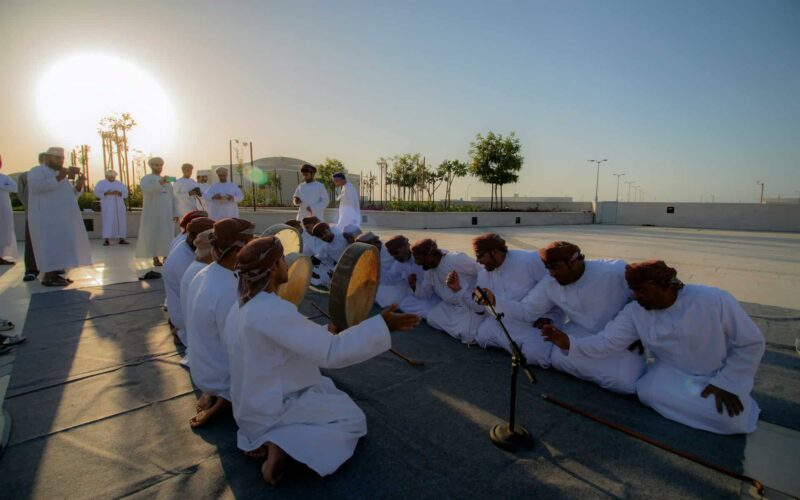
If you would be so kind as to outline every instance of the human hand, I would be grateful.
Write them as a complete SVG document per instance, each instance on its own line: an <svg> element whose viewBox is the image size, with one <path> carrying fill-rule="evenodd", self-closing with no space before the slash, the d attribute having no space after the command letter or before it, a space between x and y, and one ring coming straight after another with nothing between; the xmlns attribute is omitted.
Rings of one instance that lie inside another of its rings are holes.
<svg viewBox="0 0 800 500"><path fill-rule="evenodd" d="M300 205L302 202L300 198L296 196L294 196L293 199L293 203L296 205Z"/></svg>
<svg viewBox="0 0 800 500"><path fill-rule="evenodd" d="M541 329L543 326L552 324L553 322L550 318L542 317L531 323L534 328Z"/></svg>
<svg viewBox="0 0 800 500"><path fill-rule="evenodd" d="M458 273L456 271L452 271L446 276L445 283L453 292L459 292L461 289L460 281Z"/></svg>
<svg viewBox="0 0 800 500"><path fill-rule="evenodd" d="M421 319L419 316L411 314L400 313L396 313L397 304L391 304L380 313L390 331L406 331L411 329L418 325Z"/></svg>
<svg viewBox="0 0 800 500"><path fill-rule="evenodd" d="M637 340L628 346L627 350L631 352L638 350L639 355L643 355L644 353L644 347L641 341L642 340Z"/></svg>
<svg viewBox="0 0 800 500"><path fill-rule="evenodd" d="M723 414L723 406L727 409L728 415L731 417L737 416L745 410L739 397L712 384L708 384L702 392L700 397L707 398L709 394L713 394L715 398L716 409L719 414Z"/></svg>
<svg viewBox="0 0 800 500"><path fill-rule="evenodd" d="M161 186L168 184L169 182L166 176L162 176L159 181L159 184L163 185Z"/></svg>
<svg viewBox="0 0 800 500"><path fill-rule="evenodd" d="M493 307L496 305L496 299L492 291L487 288L480 289L476 287L473 291L472 296L473 299L477 304L485 306L490 305ZM484 299L483 295L485 293L486 299ZM483 291L483 294L480 292Z"/></svg>
<svg viewBox="0 0 800 500"><path fill-rule="evenodd" d="M569 350L570 346L570 340L567 334L550 324L542 326L541 331L541 335L545 340L550 342L562 349Z"/></svg>
<svg viewBox="0 0 800 500"><path fill-rule="evenodd" d="M333 323L329 323L331 324L328 324L327 328L330 333L335 335L339 333L340 331Z"/></svg>

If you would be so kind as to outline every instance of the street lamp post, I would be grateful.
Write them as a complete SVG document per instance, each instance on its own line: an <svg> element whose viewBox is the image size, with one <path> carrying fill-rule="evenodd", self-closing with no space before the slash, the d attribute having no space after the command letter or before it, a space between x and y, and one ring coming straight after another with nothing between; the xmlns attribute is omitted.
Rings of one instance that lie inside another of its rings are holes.
<svg viewBox="0 0 800 500"><path fill-rule="evenodd" d="M619 191L620 179L621 177L626 175L625 173L621 173L621 174L614 173L613 176L617 177L617 185L616 198L616 202L619 202Z"/></svg>
<svg viewBox="0 0 800 500"><path fill-rule="evenodd" d="M761 204L765 203L764 202L763 197L764 199L764 182L760 181L757 181L756 184L761 186L760 203Z"/></svg>
<svg viewBox="0 0 800 500"><path fill-rule="evenodd" d="M596 189L595 198L595 203L599 202L598 198L599 186L599 172L600 164L609 160L607 159L598 160L594 159L590 159L589 162L596 163L597 167Z"/></svg>
<svg viewBox="0 0 800 500"><path fill-rule="evenodd" d="M632 185L634 192L634 202L638 201L638 192L637 192L640 187L641 186L635 185L633 187Z"/></svg>
<svg viewBox="0 0 800 500"><path fill-rule="evenodd" d="M627 185L628 183L628 193L627 202L630 202L631 200L631 187L634 183L635 185L635 181L624 181Z"/></svg>

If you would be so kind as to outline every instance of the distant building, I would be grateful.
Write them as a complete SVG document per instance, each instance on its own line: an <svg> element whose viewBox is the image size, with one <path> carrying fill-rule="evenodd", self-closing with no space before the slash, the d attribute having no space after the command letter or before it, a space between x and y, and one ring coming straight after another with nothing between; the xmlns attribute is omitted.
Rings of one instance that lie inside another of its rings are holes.
<svg viewBox="0 0 800 500"><path fill-rule="evenodd" d="M534 202L548 203L569 202L573 201L572 197L532 197L520 196L517 194L513 194L515 195L503 197L503 202L519 202L523 203ZM478 197L472 196L469 201L478 202L491 202L491 197Z"/></svg>
<svg viewBox="0 0 800 500"><path fill-rule="evenodd" d="M800 198L788 198L778 197L776 198L764 198L764 204L800 204Z"/></svg>
<svg viewBox="0 0 800 500"><path fill-rule="evenodd" d="M312 163L297 158L281 157L267 157L254 160L254 166L265 173L276 174L280 182L280 201L284 204L291 204L291 198L297 186L302 180L299 170L304 163ZM233 175L229 180L237 184L245 191L251 189L251 183L248 173L250 166L249 162L245 162L241 177L236 166L233 167ZM229 168L228 164L214 165L209 169L200 169L196 171L195 176L208 176L209 183L219 182L215 170L220 167ZM347 179L359 190L360 175L352 173L347 173Z"/></svg>

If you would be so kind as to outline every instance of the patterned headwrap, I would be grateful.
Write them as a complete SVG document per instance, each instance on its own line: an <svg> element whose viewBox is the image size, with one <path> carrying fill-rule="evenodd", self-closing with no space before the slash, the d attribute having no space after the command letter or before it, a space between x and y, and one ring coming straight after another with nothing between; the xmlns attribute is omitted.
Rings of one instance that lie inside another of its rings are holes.
<svg viewBox="0 0 800 500"><path fill-rule="evenodd" d="M300 232L304 231L303 230L303 225L301 221L296 220L292 219L293 220L287 220L284 224L294 228Z"/></svg>
<svg viewBox="0 0 800 500"><path fill-rule="evenodd" d="M197 211L192 211L188 212L184 215L180 221L179 226L184 230L187 226L193 219L201 217L208 217L208 212L200 210L195 210Z"/></svg>
<svg viewBox="0 0 800 500"><path fill-rule="evenodd" d="M411 246L411 251L415 257L420 256L426 256L439 254L443 253L438 248L437 242L432 239L428 238L427 239L423 239L416 242Z"/></svg>
<svg viewBox="0 0 800 500"><path fill-rule="evenodd" d="M235 272L238 278L238 296L240 308L265 288L269 279L274 266L284 254L283 247L279 239L273 236L269 236L256 239L245 245L238 255L235 267Z"/></svg>
<svg viewBox="0 0 800 500"><path fill-rule="evenodd" d="M206 217L198 217L191 220L186 227L186 242L193 248L195 248L194 241L197 235L206 230L213 229L215 222L213 219Z"/></svg>
<svg viewBox="0 0 800 500"><path fill-rule="evenodd" d="M318 238L320 238L324 230L329 230L330 228L329 224L323 222L322 222L315 224L311 232L312 235Z"/></svg>
<svg viewBox="0 0 800 500"><path fill-rule="evenodd" d="M306 164L301 165L300 172L301 172L309 171L310 172L316 173L317 171L316 167L310 164Z"/></svg>
<svg viewBox="0 0 800 500"><path fill-rule="evenodd" d="M545 265L554 264L558 262L570 262L578 260L582 257L580 248L576 245L565 241L554 241L544 248L540 249L539 253L542 260Z"/></svg>
<svg viewBox="0 0 800 500"><path fill-rule="evenodd" d="M385 243L386 248L391 252L395 252L401 248L407 245L409 240L402 235L395 235L387 240Z"/></svg>
<svg viewBox="0 0 800 500"><path fill-rule="evenodd" d="M495 233L486 233L475 237L472 241L473 249L476 256L494 250L499 250L505 253L509 252L504 239Z"/></svg>
<svg viewBox="0 0 800 500"><path fill-rule="evenodd" d="M677 273L676 269L667 266L665 262L660 260L651 260L627 265L625 269L625 278L630 288L638 287L646 283L653 283L663 288L670 287L681 289L684 283L677 279Z"/></svg>
<svg viewBox="0 0 800 500"><path fill-rule="evenodd" d="M243 247L254 238L255 225L251 222L243 219L233 218L228 218L215 222L212 242L215 261L220 261L232 248L239 247Z"/></svg>

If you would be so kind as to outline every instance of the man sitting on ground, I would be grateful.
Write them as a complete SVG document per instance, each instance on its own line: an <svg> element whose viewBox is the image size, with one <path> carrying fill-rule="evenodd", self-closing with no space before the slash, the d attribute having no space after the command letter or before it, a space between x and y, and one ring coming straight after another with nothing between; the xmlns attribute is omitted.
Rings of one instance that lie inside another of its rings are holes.
<svg viewBox="0 0 800 500"><path fill-rule="evenodd" d="M662 261L649 261L626 266L625 277L637 301L628 304L601 333L589 337L573 338L552 325L542 328L542 335L567 353L568 358L592 359L625 352L632 342L641 341L655 360L636 386L639 399L665 417L695 428L721 434L749 433L756 430L760 408L750 395L756 372L765 349L765 340L761 332L731 294L719 289L700 285L684 285L677 278L677 272Z"/></svg>
<svg viewBox="0 0 800 500"><path fill-rule="evenodd" d="M326 223L322 222L315 225L312 231L313 236L317 239L315 247L315 253L312 258L312 262L317 268L312 275L311 285L327 287L330 283L331 275L338 261L341 257L348 245L341 231L336 227L331 227Z"/></svg>

